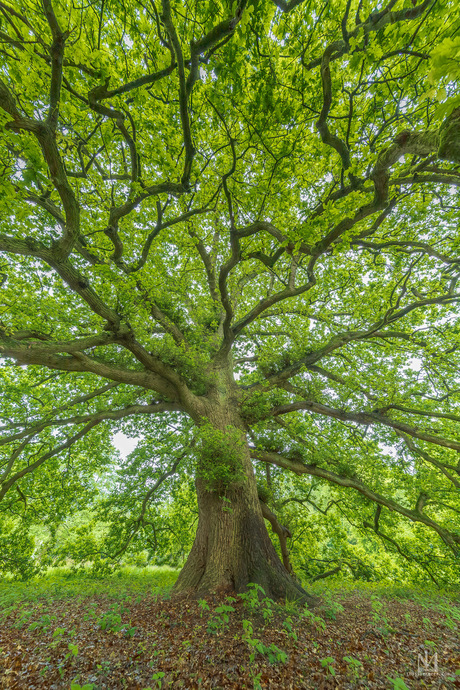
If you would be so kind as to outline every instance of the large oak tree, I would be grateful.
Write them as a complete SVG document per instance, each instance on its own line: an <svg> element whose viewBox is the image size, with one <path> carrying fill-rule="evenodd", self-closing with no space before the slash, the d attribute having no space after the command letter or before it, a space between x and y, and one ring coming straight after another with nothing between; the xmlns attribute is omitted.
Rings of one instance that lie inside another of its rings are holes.
<svg viewBox="0 0 460 690"><path fill-rule="evenodd" d="M53 0L0 1L1 212L0 221L2 428L0 467L0 498L5 510L28 510L38 483L60 483L71 492L69 467L78 455L80 485L90 453L87 477L104 475L104 451L98 451L98 431L130 417L156 429L175 423L172 456L159 474L152 463L152 481L143 474L144 499L126 540L145 525L146 510L160 484L179 471L186 455L193 453L199 520L195 540L175 589L244 588L248 582L260 583L271 596L299 597L305 594L291 572L285 531L258 490L254 469L266 466L302 477L314 477L362 497L356 521L397 547L397 535L385 531L385 520L398 515L398 525L414 523L436 551L457 558L460 547L459 512L459 326L456 315L460 292L458 188L460 184L460 102L456 90L460 49L460 23L454 0L327 1L315 0L96 0L92 2ZM281 559L268 536L265 518L279 537Z"/></svg>

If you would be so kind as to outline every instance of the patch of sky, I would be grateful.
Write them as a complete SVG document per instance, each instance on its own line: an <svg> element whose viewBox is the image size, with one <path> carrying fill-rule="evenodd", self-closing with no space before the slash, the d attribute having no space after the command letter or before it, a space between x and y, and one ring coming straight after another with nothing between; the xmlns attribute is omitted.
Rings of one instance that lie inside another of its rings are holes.
<svg viewBox="0 0 460 690"><path fill-rule="evenodd" d="M119 431L112 436L112 442L115 447L119 452L122 458L124 459L135 449L137 445L141 438L131 438L127 436L122 432Z"/></svg>
<svg viewBox="0 0 460 690"><path fill-rule="evenodd" d="M407 360L407 367L416 372L420 372L420 371L422 367L422 361L420 358L416 357L412 357Z"/></svg>
<svg viewBox="0 0 460 690"><path fill-rule="evenodd" d="M395 459L397 458L399 453L398 452L397 448L394 447L381 442L379 442L378 445L382 453Z"/></svg>

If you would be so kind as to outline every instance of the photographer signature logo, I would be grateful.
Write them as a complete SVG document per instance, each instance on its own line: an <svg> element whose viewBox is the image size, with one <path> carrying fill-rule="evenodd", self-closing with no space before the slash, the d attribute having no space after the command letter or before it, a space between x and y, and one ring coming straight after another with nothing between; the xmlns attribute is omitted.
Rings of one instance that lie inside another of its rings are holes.
<svg viewBox="0 0 460 690"><path fill-rule="evenodd" d="M427 675L433 675L438 673L438 656L436 652L430 658L428 654L428 650L424 650L424 655L419 653L418 655L417 668L417 672L418 676Z"/></svg>

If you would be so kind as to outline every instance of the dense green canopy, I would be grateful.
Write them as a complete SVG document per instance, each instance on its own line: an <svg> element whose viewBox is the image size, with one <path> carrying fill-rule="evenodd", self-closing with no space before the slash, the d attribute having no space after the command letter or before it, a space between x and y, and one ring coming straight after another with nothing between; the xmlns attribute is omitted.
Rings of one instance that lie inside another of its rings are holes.
<svg viewBox="0 0 460 690"><path fill-rule="evenodd" d="M0 1L0 345L1 365L0 514L0 570L24 569L32 548L27 531L31 523L47 523L53 532L67 515L89 506L108 525L105 538L86 541L80 557L119 557L125 548L171 549L171 539L188 552L195 508L192 479L198 464L210 490L231 503L227 487L239 482L233 453L244 429L258 480L262 513L277 534L285 566L290 569L285 537L292 536L292 561L310 574L347 564L356 575L372 577L377 563L440 583L458 580L460 453L459 195L460 175L460 20L455 0L390 0L386 6L364 0L214 0L192 3L185 0ZM141 441L127 461L114 458L110 435L119 429ZM237 410L220 427L210 408Z"/></svg>

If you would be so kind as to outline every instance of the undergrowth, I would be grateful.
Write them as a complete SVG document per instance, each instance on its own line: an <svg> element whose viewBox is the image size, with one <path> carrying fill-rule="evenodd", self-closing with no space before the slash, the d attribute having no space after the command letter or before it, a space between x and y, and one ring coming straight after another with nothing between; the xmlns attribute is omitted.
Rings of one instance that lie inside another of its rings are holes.
<svg viewBox="0 0 460 690"><path fill-rule="evenodd" d="M59 599L71 597L89 597L103 595L114 600L123 598L128 595L156 594L167 597L176 580L180 570L165 566L124 566L114 574L97 577L80 571L76 573L69 567L50 568L45 574L25 582L15 581L0 581L0 611L22 602L37 602L43 599ZM393 585L336 579L312 583L304 583L305 588L311 593L319 597L322 602L321 609L326 618L333 619L342 611L341 600L352 592L360 593L369 598L373 596L386 600L396 599L413 601L423 607L441 610L460 603L460 592L456 590L440 590L433 587L420 587L408 586L398 583Z"/></svg>
<svg viewBox="0 0 460 690"><path fill-rule="evenodd" d="M102 595L115 599L121 599L128 595L158 594L163 596L167 595L176 581L179 571L168 566L148 566L144 567L126 566L114 574L103 577L96 577L80 573L76 574L69 568L62 567L56 568L50 568L44 576L34 578L26 582L12 581L0 582L0 610L10 607L21 602L36 602L42 599L59 599L71 597L88 597Z"/></svg>
<svg viewBox="0 0 460 690"><path fill-rule="evenodd" d="M342 688L353 688L368 679L378 688L418 688L415 647L431 658L439 651L440 677L446 688L457 687L460 670L455 664L454 649L460 630L459 592L362 583L350 584L341 580L318 583L306 588L322 600L314 610L296 603L271 600L259 585L250 584L247 591L235 595L214 594L202 599L169 597L169 593L179 571L164 567L126 567L114 575L96 578L62 568L50 570L45 576L26 583L0 582L0 653L3 647L5 672L12 676L21 667L23 687L48 687L96 690L125 687L120 679L130 667L143 690L175 686L178 681L195 687L218 672L224 657L229 662L219 677L220 685L257 690L265 686L268 678L282 687L295 681L298 688L314 688L333 683ZM16 650L26 647L34 650L30 658Z"/></svg>

